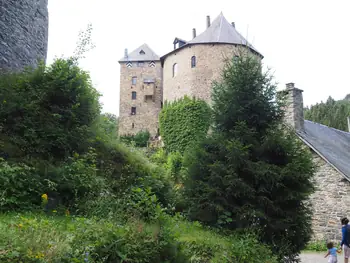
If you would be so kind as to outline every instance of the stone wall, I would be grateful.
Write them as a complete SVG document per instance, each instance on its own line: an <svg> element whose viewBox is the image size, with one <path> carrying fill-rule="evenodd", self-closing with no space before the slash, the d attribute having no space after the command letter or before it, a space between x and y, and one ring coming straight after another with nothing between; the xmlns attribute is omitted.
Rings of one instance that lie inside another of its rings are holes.
<svg viewBox="0 0 350 263"><path fill-rule="evenodd" d="M46 61L48 38L48 7L47 9L48 0L0 0L0 70L8 70L15 71L23 69L26 66L35 66L38 59Z"/></svg>
<svg viewBox="0 0 350 263"><path fill-rule="evenodd" d="M313 159L318 168L314 178L316 188L316 192L311 196L311 200L313 207L313 220L314 240L330 240L341 241L341 228L340 219L345 216L350 216L350 183L338 172L334 168L315 153L313 153Z"/></svg>
<svg viewBox="0 0 350 263"><path fill-rule="evenodd" d="M164 61L163 70L163 88L164 86L163 97L163 101L172 101L185 95L192 96L203 99L210 103L212 85L212 81L220 78L225 58L231 58L236 54L238 54L238 46L226 44L198 44L185 47L167 56ZM178 65L178 73L176 77L173 77L173 66L176 62ZM191 65L191 60L192 56L196 56L196 67L192 68Z"/></svg>
<svg viewBox="0 0 350 263"><path fill-rule="evenodd" d="M150 67L148 62L145 62L143 67L138 67L137 62L133 62L133 66L129 69L124 62L120 64L121 71L120 72L120 99L119 122L119 135L126 135L128 134L133 135L142 130L148 130L153 137L157 134L159 126L158 120L158 116L161 109L162 97L162 69L159 60L154 68ZM151 95L154 97L154 101L145 101L145 95ZM155 83L149 85L143 82L146 79L154 79ZM136 115L131 114L131 107L136 107ZM132 77L137 77L136 85L132 85ZM132 100L132 92L136 91L136 100Z"/></svg>

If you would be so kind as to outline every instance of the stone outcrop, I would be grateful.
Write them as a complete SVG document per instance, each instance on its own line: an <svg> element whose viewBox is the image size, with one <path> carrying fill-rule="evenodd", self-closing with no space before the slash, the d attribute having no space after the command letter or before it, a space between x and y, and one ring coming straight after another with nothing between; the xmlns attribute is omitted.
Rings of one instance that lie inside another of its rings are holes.
<svg viewBox="0 0 350 263"><path fill-rule="evenodd" d="M5 71L9 70L14 71L22 70L24 67L31 66L36 67L38 60L46 60L48 41L48 0L0 0L0 70Z"/></svg>

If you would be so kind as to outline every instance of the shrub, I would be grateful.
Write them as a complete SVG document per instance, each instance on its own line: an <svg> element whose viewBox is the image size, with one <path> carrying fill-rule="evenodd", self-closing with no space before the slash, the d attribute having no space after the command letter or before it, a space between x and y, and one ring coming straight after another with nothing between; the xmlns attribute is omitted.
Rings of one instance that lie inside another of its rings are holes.
<svg viewBox="0 0 350 263"><path fill-rule="evenodd" d="M150 134L149 131L140 131L135 135L125 135L120 137L120 140L128 145L133 144L137 147L147 147L150 138Z"/></svg>
<svg viewBox="0 0 350 263"><path fill-rule="evenodd" d="M20 151L15 152L10 150L2 153L10 158L27 156L31 158L39 158L48 160L55 159L63 160L74 152L82 153L88 149L92 133L91 126L100 113L99 94L92 86L89 75L78 67L72 60L57 59L52 65L46 67L42 64L37 69L0 76L0 95L1 99L0 106L0 142L10 144L12 148L16 148Z"/></svg>
<svg viewBox="0 0 350 263"><path fill-rule="evenodd" d="M307 203L308 197L313 191L312 177L314 170L311 154L297 138L293 132L282 128L282 114L279 103L274 100L275 92L275 87L269 76L262 72L260 63L249 55L241 54L240 58L228 62L223 71L223 80L214 85L213 94L214 127L211 136L205 140L186 158L185 165L188 169L188 180L185 187L186 195L189 205L189 215L191 219L201 221L213 226L229 229L251 228L259 229L259 236L262 241L269 244L280 260L286 259L293 261L309 240L311 236L311 210Z"/></svg>
<svg viewBox="0 0 350 263"><path fill-rule="evenodd" d="M0 212L19 210L26 210L39 209L41 201L40 197L43 193L43 189L45 189L43 182L37 172L33 168L21 163L13 164L7 162L0 158Z"/></svg>
<svg viewBox="0 0 350 263"><path fill-rule="evenodd" d="M166 148L170 152L175 152L177 151L181 153L185 152L187 148L204 138L207 134L211 121L211 111L209 106L205 101L197 99L191 99L185 96L185 97L171 103L165 103L165 104L159 115L160 132Z"/></svg>

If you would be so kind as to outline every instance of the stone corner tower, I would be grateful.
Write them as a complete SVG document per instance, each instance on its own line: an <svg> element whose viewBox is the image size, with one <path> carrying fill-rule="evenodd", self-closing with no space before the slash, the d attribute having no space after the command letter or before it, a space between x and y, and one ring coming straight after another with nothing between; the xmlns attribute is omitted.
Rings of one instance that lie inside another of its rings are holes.
<svg viewBox="0 0 350 263"><path fill-rule="evenodd" d="M46 61L48 42L48 26L49 22L48 7L48 0L0 0L0 71L16 71L21 70L26 66L36 67L38 60Z"/></svg>
<svg viewBox="0 0 350 263"><path fill-rule="evenodd" d="M126 48L124 57L119 60L120 66L120 93L119 126L118 135L135 135L137 132L149 130L151 137L157 136L159 127L158 116L162 106L162 69L159 56L146 44L144 44L129 54Z"/></svg>

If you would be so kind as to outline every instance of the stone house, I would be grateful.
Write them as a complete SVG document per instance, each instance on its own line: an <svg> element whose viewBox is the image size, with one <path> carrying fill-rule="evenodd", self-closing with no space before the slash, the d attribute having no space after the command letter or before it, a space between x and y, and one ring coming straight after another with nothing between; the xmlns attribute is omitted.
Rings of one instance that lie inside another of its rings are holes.
<svg viewBox="0 0 350 263"><path fill-rule="evenodd" d="M303 100L302 91L294 86L294 83L289 83L284 91L287 95L287 102L285 119L286 123L294 128L298 136L309 148L312 153L314 162L317 167L317 171L314 177L314 183L316 187L315 193L311 196L311 200L313 207L313 220L312 224L315 240L336 240L340 241L341 235L341 228L340 219L350 214L350 133L338 130L312 121L304 120L303 110Z"/></svg>
<svg viewBox="0 0 350 263"><path fill-rule="evenodd" d="M158 136L158 115L164 102L171 102L186 95L203 99L210 103L212 80L219 79L224 59L239 55L238 50L243 49L260 59L264 57L236 30L235 23L229 23L222 13L211 23L208 15L206 19L206 30L197 36L196 29L192 29L193 39L189 41L176 37L173 43L174 49L160 58L146 43L129 54L126 50L123 58L119 60L120 66L120 99L119 122L119 135L133 134L146 129L154 136Z"/></svg>

